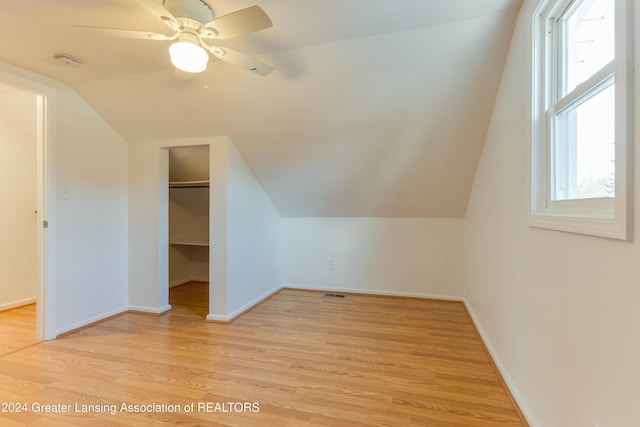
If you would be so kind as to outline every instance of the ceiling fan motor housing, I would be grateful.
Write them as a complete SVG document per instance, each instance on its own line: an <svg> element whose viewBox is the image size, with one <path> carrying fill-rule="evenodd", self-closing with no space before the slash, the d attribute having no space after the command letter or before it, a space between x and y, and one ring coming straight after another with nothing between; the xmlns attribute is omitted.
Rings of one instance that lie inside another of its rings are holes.
<svg viewBox="0 0 640 427"><path fill-rule="evenodd" d="M187 18L204 24L213 20L213 12L208 4L201 0L165 0L164 3L165 8L171 12L175 18Z"/></svg>

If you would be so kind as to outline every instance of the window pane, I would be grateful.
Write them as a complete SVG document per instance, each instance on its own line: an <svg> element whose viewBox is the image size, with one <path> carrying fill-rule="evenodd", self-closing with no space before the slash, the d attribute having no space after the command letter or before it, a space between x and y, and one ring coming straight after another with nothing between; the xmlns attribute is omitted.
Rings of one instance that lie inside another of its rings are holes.
<svg viewBox="0 0 640 427"><path fill-rule="evenodd" d="M564 76L563 95L569 94L578 84L583 82L615 58L615 35L614 0L582 0L563 18L563 38L564 42L563 51Z"/></svg>
<svg viewBox="0 0 640 427"><path fill-rule="evenodd" d="M615 197L615 84L610 84L592 97L557 114L552 118L554 133L552 155L552 196L552 200L565 200L610 197Z"/></svg>

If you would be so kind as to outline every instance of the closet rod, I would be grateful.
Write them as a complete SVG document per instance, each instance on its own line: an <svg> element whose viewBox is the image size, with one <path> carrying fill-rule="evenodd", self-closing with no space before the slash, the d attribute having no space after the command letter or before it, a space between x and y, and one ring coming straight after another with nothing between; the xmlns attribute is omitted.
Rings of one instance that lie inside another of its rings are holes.
<svg viewBox="0 0 640 427"><path fill-rule="evenodd" d="M209 181L182 181L178 182L169 182L169 188L194 188L209 187Z"/></svg>

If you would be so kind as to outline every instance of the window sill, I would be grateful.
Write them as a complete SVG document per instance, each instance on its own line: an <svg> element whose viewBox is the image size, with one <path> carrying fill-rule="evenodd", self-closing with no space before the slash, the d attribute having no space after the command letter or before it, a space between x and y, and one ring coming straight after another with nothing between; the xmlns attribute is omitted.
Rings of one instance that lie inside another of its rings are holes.
<svg viewBox="0 0 640 427"><path fill-rule="evenodd" d="M631 227L624 221L608 218L603 218L571 215L565 214L536 213L530 215L528 219L528 224L530 227L547 229L566 232L613 239L631 241Z"/></svg>

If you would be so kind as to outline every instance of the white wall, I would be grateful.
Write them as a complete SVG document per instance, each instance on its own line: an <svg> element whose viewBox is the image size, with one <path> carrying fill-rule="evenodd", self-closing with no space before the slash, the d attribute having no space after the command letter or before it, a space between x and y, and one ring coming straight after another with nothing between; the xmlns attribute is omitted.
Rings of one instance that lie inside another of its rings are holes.
<svg viewBox="0 0 640 427"><path fill-rule="evenodd" d="M58 190L56 231L57 235L57 327L59 332L64 332L127 309L128 267L128 202L127 143L88 104L69 88L63 86L58 90L57 127L57 176ZM67 195L61 195L65 189Z"/></svg>
<svg viewBox="0 0 640 427"><path fill-rule="evenodd" d="M36 266L37 259L36 242L36 139L36 96L32 93L14 89L0 90L0 198L3 206L0 210L0 310L35 302L38 295L38 278Z"/></svg>
<svg viewBox="0 0 640 427"><path fill-rule="evenodd" d="M399 218L289 218L283 220L283 280L284 286L427 297L460 299L462 295L462 245L463 219ZM330 257L334 263L333 269L328 269L327 262Z"/></svg>
<svg viewBox="0 0 640 427"><path fill-rule="evenodd" d="M632 243L531 228L527 226L528 197L527 162L527 142L530 137L530 89L528 80L530 59L530 15L534 1L526 1L520 15L466 215L464 265L465 299L512 390L534 427L562 427L593 426L593 420L600 427L636 427L640 425L640 414L637 409L640 392L640 249L637 232ZM640 225L640 174L635 175L635 223ZM640 90L636 89L636 132L640 132ZM635 168L640 171L639 153L636 149ZM638 6L635 13L635 28L640 22ZM636 55L640 58L640 41L636 41ZM636 81L640 83L640 73L636 70Z"/></svg>
<svg viewBox="0 0 640 427"><path fill-rule="evenodd" d="M281 278L280 244L281 240L281 217L231 142L228 148L228 208L227 212L228 278L228 298L227 317L232 318L280 288Z"/></svg>

